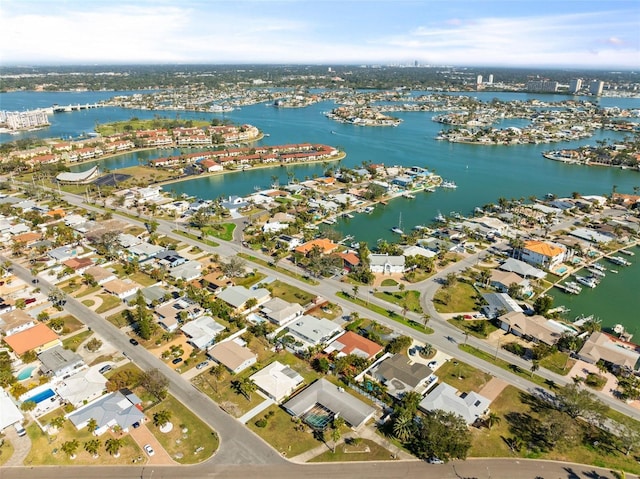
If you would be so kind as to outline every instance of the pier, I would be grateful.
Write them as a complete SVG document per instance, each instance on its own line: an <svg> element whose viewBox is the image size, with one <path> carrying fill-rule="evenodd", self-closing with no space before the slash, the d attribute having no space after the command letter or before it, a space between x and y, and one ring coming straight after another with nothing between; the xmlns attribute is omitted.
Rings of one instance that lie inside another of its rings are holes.
<svg viewBox="0 0 640 479"><path fill-rule="evenodd" d="M105 106L96 102L91 104L87 103L85 104L72 104L64 106L55 104L51 108L53 113L68 112L84 110L89 109L99 108Z"/></svg>

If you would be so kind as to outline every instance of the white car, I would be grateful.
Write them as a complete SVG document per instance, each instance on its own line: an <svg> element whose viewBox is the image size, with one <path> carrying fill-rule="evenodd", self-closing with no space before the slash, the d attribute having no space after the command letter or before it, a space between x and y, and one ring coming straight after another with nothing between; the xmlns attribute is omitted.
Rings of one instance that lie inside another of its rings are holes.
<svg viewBox="0 0 640 479"><path fill-rule="evenodd" d="M428 459L428 463L431 464L444 464L444 461L436 457L432 457Z"/></svg>
<svg viewBox="0 0 640 479"><path fill-rule="evenodd" d="M147 444L143 447L145 451L149 456L153 456L155 453L154 449L152 448L150 444Z"/></svg>

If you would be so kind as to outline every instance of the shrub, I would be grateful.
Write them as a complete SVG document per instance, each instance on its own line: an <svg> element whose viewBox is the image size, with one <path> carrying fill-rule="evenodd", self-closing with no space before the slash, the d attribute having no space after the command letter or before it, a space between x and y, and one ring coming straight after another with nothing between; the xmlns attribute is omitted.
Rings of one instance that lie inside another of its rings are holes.
<svg viewBox="0 0 640 479"><path fill-rule="evenodd" d="M255 422L255 425L260 428L263 428L267 426L267 420L265 419L259 419L259 420Z"/></svg>

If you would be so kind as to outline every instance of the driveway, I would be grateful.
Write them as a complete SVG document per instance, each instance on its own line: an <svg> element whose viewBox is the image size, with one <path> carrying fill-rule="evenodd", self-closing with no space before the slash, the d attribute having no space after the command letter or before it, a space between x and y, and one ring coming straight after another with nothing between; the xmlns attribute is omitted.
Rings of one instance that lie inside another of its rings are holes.
<svg viewBox="0 0 640 479"><path fill-rule="evenodd" d="M31 449L32 444L28 435L26 435L19 437L14 427L10 426L5 429L4 433L6 438L10 441L14 448L13 456L5 463L3 467L18 466L24 466L24 461Z"/></svg>
<svg viewBox="0 0 640 479"><path fill-rule="evenodd" d="M147 465L171 465L176 464L160 443L149 429L146 424L142 424L138 429L130 428L130 435L140 447L142 449L145 444L150 444L156 453L153 456L149 457L143 449L143 453L148 459Z"/></svg>

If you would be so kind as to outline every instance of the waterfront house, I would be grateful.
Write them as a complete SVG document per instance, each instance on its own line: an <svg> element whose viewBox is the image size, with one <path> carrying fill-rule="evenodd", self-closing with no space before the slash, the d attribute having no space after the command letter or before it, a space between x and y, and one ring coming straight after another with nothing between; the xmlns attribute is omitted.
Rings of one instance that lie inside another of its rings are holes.
<svg viewBox="0 0 640 479"><path fill-rule="evenodd" d="M532 288L528 279L526 279L513 272L498 270L491 270L491 276L489 280L490 286L502 293L507 293L510 286L514 284L521 287L521 291L523 295L528 295L532 292Z"/></svg>
<svg viewBox="0 0 640 479"><path fill-rule="evenodd" d="M441 382L423 398L418 407L425 412L429 412L439 410L456 414L462 417L469 426L487 413L491 401L483 396L472 391L467 393L458 394L458 391L447 383Z"/></svg>
<svg viewBox="0 0 640 479"><path fill-rule="evenodd" d="M539 315L529 316L520 311L513 311L499 316L500 325L501 329L514 335L525 339L543 343L552 346L556 344L562 334L566 333L575 334L575 330L571 329L556 322Z"/></svg>
<svg viewBox="0 0 640 479"><path fill-rule="evenodd" d="M329 426L335 417L342 417L352 428L357 429L364 425L368 420L372 418L376 410L345 391L342 387L336 385L324 379L319 379L289 400L282 407L291 415L299 418L316 430L324 430ZM324 419L319 422L319 418Z"/></svg>
<svg viewBox="0 0 640 479"><path fill-rule="evenodd" d="M481 295L487 304L481 307L481 311L487 318L492 319L507 313L514 312L523 312L523 309L519 306L515 300L505 293L487 293Z"/></svg>
<svg viewBox="0 0 640 479"><path fill-rule="evenodd" d="M251 366L257 362L257 355L246 347L239 344L233 340L228 340L216 344L207 351L207 355L219 364L223 364L230 372L237 374Z"/></svg>
<svg viewBox="0 0 640 479"><path fill-rule="evenodd" d="M340 246L329 239L323 238L319 238L307 242L295 248L294 252L307 256L315 247L319 248L320 254L329 254L336 250Z"/></svg>
<svg viewBox="0 0 640 479"><path fill-rule="evenodd" d="M401 247L403 251L402 254L406 258L414 256L421 256L427 258L432 258L438 255L435 252L420 246L412 245L404 246Z"/></svg>
<svg viewBox="0 0 640 479"><path fill-rule="evenodd" d="M258 388L270 398L278 403L293 393L304 381L303 377L297 372L290 367L283 364L278 361L275 361L250 377L254 382Z"/></svg>
<svg viewBox="0 0 640 479"><path fill-rule="evenodd" d="M571 257L566 247L558 244L537 240L530 240L525 242L521 252L522 260L530 264L551 270Z"/></svg>
<svg viewBox="0 0 640 479"><path fill-rule="evenodd" d="M525 278L532 278L541 279L547 276L545 272L526 263L522 261L513 258L509 258L501 264L498 269L505 271L513 272Z"/></svg>
<svg viewBox="0 0 640 479"><path fill-rule="evenodd" d="M602 360L605 364L614 365L618 367L636 371L640 369L640 348L638 345L628 342L622 340L606 333L600 331L593 332L578 353L578 358L593 365Z"/></svg>
<svg viewBox="0 0 640 479"><path fill-rule="evenodd" d="M345 253L336 253L336 255L342 259L343 263L343 268L348 271L352 271L354 268L360 264L360 259L355 253L351 252L347 252Z"/></svg>

